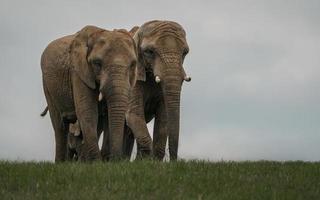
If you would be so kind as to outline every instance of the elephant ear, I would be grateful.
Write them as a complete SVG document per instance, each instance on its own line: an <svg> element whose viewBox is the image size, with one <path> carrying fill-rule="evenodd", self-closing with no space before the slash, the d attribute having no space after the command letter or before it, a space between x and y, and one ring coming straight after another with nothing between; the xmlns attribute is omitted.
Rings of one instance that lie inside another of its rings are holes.
<svg viewBox="0 0 320 200"><path fill-rule="evenodd" d="M146 72L145 68L143 64L143 59L141 47L141 43L142 33L141 31L137 29L138 30L132 30L136 28L135 27L129 32L134 31L135 33L133 37L134 40L136 45L137 51L138 60L137 61L137 66L136 79L141 81L145 81L146 79Z"/></svg>
<svg viewBox="0 0 320 200"><path fill-rule="evenodd" d="M74 124L72 123L69 124L69 133L73 134L75 136L79 136L81 132L80 125L78 121L78 119Z"/></svg>
<svg viewBox="0 0 320 200"><path fill-rule="evenodd" d="M93 26L87 26L83 28L83 29L76 33L75 37L71 45L70 49L71 61L71 65L73 69L84 83L90 88L95 89L96 86L94 73L90 66L89 65L87 59L88 52L90 48L88 44L89 42L90 37L94 34L98 32L102 32L104 30L103 29Z"/></svg>
<svg viewBox="0 0 320 200"><path fill-rule="evenodd" d="M138 30L139 28L139 26L134 26L129 32L132 37L133 37Z"/></svg>
<svg viewBox="0 0 320 200"><path fill-rule="evenodd" d="M131 88L133 88L135 86L137 79L138 70L137 69L137 64L134 64L136 65L130 67L129 74L129 80Z"/></svg>

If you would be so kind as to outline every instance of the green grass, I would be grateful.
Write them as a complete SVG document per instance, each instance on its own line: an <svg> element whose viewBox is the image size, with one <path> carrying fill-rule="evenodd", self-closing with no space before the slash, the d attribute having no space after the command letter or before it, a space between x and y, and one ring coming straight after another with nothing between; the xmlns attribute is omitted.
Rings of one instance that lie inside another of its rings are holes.
<svg viewBox="0 0 320 200"><path fill-rule="evenodd" d="M30 163L7 162L1 161L0 166L0 199L85 199L159 199L163 200L170 199L264 199L303 199L307 200L320 199L320 163L292 162L218 162L214 163L201 161L183 161L168 163L149 161L122 162L104 163L63 163L59 164L47 163Z"/></svg>

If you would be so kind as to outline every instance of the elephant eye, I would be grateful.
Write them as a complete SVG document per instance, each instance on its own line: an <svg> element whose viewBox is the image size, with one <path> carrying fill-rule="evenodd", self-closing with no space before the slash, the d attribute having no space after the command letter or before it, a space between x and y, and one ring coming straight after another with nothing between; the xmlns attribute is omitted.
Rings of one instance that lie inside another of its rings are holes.
<svg viewBox="0 0 320 200"><path fill-rule="evenodd" d="M98 69L99 71L101 69L102 65L102 61L99 59L95 59L92 61L92 65Z"/></svg>
<svg viewBox="0 0 320 200"><path fill-rule="evenodd" d="M130 68L131 68L135 67L136 63L135 59L134 61L132 61L131 65L130 63Z"/></svg>
<svg viewBox="0 0 320 200"><path fill-rule="evenodd" d="M150 59L154 58L155 54L155 52L151 49L146 49L146 51L145 49L143 53L146 58L150 58Z"/></svg>

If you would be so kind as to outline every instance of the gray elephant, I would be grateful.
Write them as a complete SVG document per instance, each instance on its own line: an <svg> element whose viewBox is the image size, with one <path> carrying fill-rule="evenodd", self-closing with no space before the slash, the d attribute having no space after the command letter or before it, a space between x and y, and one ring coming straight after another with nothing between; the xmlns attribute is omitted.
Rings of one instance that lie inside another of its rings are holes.
<svg viewBox="0 0 320 200"><path fill-rule="evenodd" d="M41 58L41 65L43 80L43 86L53 127L55 132L56 150L55 161L64 161L67 157L67 135L70 122L74 123L79 120L83 137L83 160L91 160L102 159L98 145L98 133L103 128L108 135L104 141L104 146L108 146L111 158L122 157L123 149L123 133L125 116L125 112L128 107L128 97L130 89L135 83L137 71L136 63L137 59L135 43L129 33L122 30L109 31L93 26L87 26L75 34L63 37L52 42L48 46L44 51ZM98 122L100 120L104 121L102 123Z"/></svg>
<svg viewBox="0 0 320 200"><path fill-rule="evenodd" d="M192 79L186 75L183 67L184 57L189 53L189 48L186 39L186 34L182 26L175 22L169 21L151 21L142 25L133 36L138 49L138 64L139 72L137 82L130 95L129 109L126 115L127 126L126 133L125 151L129 157L131 153L133 144L133 138L130 134L130 128L138 145L138 151L142 156L154 154L157 158L162 160L165 154L165 147L168 136L169 140L169 148L170 160L176 160L178 152L180 109L180 104L181 88L183 81L189 81ZM146 123L150 122L155 117L153 136L153 143L148 131Z"/></svg>

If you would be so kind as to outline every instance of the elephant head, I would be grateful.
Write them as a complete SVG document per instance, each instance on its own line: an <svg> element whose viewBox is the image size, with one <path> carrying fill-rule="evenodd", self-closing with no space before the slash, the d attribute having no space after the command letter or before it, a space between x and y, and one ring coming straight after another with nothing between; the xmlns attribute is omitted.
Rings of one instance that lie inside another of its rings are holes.
<svg viewBox="0 0 320 200"><path fill-rule="evenodd" d="M183 67L184 58L188 54L189 48L186 39L186 34L183 28L177 23L170 21L151 21L142 25L137 31L134 36L135 41L138 49L138 72L137 80L144 81L149 78L145 76L151 76L152 81L160 84L164 99L164 104L166 109L167 121L167 129L169 140L169 151L171 160L176 160L177 156L179 135L180 105L180 100L181 88L183 81L190 81L191 77L187 76Z"/></svg>
<svg viewBox="0 0 320 200"><path fill-rule="evenodd" d="M137 61L135 42L128 32L120 30L109 31L92 26L87 26L77 33L70 47L71 63L73 70L87 86L96 92L96 99L107 103L108 113L108 120L110 144L110 152L111 156L117 157L121 156L122 152L123 132L125 116L125 112L127 109L129 90L135 84L137 69L136 65Z"/></svg>

